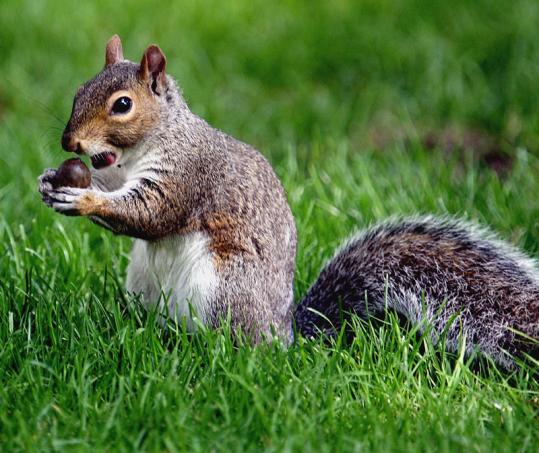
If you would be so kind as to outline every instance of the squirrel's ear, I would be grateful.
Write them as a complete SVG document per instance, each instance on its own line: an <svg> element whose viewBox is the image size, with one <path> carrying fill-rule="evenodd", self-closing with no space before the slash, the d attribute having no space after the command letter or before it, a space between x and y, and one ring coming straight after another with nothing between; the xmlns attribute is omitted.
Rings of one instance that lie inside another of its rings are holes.
<svg viewBox="0 0 539 453"><path fill-rule="evenodd" d="M160 48L156 45L150 45L144 53L140 64L139 75L140 79L151 84L151 89L157 94L161 94L166 84L166 74L165 76L166 59Z"/></svg>
<svg viewBox="0 0 539 453"><path fill-rule="evenodd" d="M123 53L122 45L119 37L116 33L115 35L111 37L106 46L105 67L113 64L124 60Z"/></svg>

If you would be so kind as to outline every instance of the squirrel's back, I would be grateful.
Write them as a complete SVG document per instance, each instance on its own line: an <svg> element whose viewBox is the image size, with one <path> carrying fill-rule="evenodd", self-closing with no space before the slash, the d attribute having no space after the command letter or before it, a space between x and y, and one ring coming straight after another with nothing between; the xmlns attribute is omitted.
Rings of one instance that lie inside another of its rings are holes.
<svg viewBox="0 0 539 453"><path fill-rule="evenodd" d="M353 312L362 317L382 315L386 309L393 309L413 323L428 327L434 342L446 331L446 347L453 351L458 348L459 336L466 339L466 354L476 349L507 368L514 365L509 355L518 355L524 352L536 357L539 332L539 272L534 261L486 231L470 224L448 219L425 217L383 223L360 233L346 243L336 255L325 267L298 307L295 317L297 328L303 335L312 336L320 330L330 334L340 329L344 312Z"/></svg>

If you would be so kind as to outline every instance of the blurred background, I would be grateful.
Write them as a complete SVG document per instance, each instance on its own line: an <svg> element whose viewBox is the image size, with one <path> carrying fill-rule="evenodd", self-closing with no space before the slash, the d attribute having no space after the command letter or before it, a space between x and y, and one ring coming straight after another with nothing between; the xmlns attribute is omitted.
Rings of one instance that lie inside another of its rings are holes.
<svg viewBox="0 0 539 453"><path fill-rule="evenodd" d="M483 171L490 182L509 177L520 152L521 163L539 154L539 2L533 0L428 1L424 0L244 1L148 1L102 0L75 3L58 0L3 0L0 9L0 202L5 220L26 225L37 216L39 222L74 222L53 215L41 205L35 191L35 179L45 167L55 166L68 156L60 148L60 134L70 113L73 95L79 85L97 73L103 66L105 42L116 32L122 37L125 57L138 62L147 44L158 43L168 58L168 72L176 77L192 109L217 127L259 148L269 159L285 183L296 217L323 225L329 214L344 214L334 222L338 239L363 221L395 213L425 211L468 213L506 230L523 223L527 233L537 209L535 196L520 207L511 197L514 189L536 190L530 167L521 167L511 187L499 185L495 200L489 199L468 172ZM303 200L306 194L318 200L312 215ZM505 223L501 205L511 204L512 219ZM440 170L449 161L450 175Z"/></svg>
<svg viewBox="0 0 539 453"><path fill-rule="evenodd" d="M59 131L68 117L72 98L77 86L102 68L105 42L115 32L122 37L126 57L137 62L148 43L158 42L168 57L168 71L178 79L192 108L216 126L274 153L283 141L306 142L318 136L346 137L358 151L365 147L385 148L395 140L412 139L425 140L427 145L477 145L484 151L510 152L518 145L536 151L539 145L539 92L536 88L539 75L539 3L534 0L503 1L495 0L462 1L384 0L345 1L185 1L92 1L75 5L61 0L3 0L0 10L0 102L3 146L9 129L24 123L26 131L37 131L32 140L34 150L41 134L40 147L58 148Z"/></svg>

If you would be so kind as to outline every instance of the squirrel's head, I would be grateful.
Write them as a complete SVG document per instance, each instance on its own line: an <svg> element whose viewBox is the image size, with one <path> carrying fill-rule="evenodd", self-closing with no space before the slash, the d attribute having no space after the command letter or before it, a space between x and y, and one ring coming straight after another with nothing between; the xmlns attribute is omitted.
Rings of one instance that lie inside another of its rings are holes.
<svg viewBox="0 0 539 453"><path fill-rule="evenodd" d="M71 115L62 137L62 147L67 151L90 155L94 168L103 168L113 164L119 160L124 150L136 146L160 119L164 105L172 99L171 80L165 75L166 58L158 46L150 45L143 54L140 64L124 60L120 38L116 34L107 43L105 55L105 67L97 76L80 87L75 96Z"/></svg>

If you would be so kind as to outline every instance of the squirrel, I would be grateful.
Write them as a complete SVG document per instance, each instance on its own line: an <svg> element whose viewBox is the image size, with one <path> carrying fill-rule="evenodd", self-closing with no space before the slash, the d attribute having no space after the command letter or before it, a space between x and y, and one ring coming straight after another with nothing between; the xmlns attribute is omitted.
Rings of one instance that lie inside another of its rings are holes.
<svg viewBox="0 0 539 453"><path fill-rule="evenodd" d="M157 306L159 311L174 320L185 318L187 328L195 331L200 324L215 328L227 319L233 331L245 333L255 342L276 337L286 345L293 343L295 332L307 337L339 332L350 312L366 319L393 310L413 324L423 323L435 343L444 335L447 350L457 351L460 337L466 338L465 353L479 352L505 368L515 368L515 358L527 354L537 358L539 331L539 271L534 260L485 230L451 218L420 217L384 222L357 234L344 245L322 270L319 277L296 308L293 298L297 230L282 184L263 155L252 147L216 129L190 111L174 79L166 73L166 57L158 46L149 45L138 64L124 59L120 38L116 34L107 43L103 71L78 89L61 142L64 150L89 156L93 167L90 187L56 187L51 183L57 170L47 169L39 178L39 190L45 203L59 213L86 217L114 233L135 238L127 271L126 285L128 292L139 295L145 307Z"/></svg>

